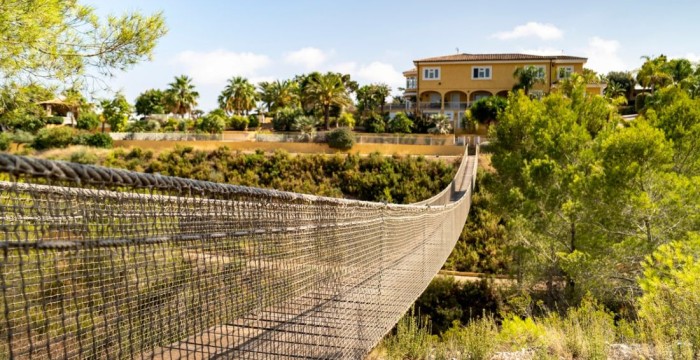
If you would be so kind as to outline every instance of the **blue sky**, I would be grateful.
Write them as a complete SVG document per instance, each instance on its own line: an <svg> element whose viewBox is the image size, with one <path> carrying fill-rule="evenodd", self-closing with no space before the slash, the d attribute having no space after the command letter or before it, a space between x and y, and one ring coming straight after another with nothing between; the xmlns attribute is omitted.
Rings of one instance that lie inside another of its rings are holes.
<svg viewBox="0 0 700 360"><path fill-rule="evenodd" d="M200 108L210 110L216 106L216 99L227 78L238 75L256 81L290 78L297 74L318 70L350 73L359 83L385 82L395 89L404 84L401 72L412 67L412 60L461 52L468 53L520 52L538 54L563 54L589 57L587 66L599 72L614 70L633 70L641 65L640 56L665 54L672 57L686 57L695 62L700 61L700 20L700 1L591 0L570 2L554 1L415 1L255 0L188 0L85 0L103 15L135 10L147 13L163 11L170 31L157 45L152 62L143 63L107 81L112 91L123 90L130 102L141 92L150 88L165 88L175 75L186 74L191 76L201 95Z"/></svg>

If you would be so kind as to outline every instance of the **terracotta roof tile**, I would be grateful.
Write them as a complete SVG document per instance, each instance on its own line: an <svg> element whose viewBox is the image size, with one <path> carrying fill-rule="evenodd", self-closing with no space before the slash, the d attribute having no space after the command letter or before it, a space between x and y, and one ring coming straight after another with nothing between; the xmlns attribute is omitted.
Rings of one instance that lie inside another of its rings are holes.
<svg viewBox="0 0 700 360"><path fill-rule="evenodd" d="M548 56L512 53L500 54L466 54L458 54L434 57L415 60L415 62L442 62L465 61L506 61L529 60L581 60L586 61L588 58L563 55Z"/></svg>

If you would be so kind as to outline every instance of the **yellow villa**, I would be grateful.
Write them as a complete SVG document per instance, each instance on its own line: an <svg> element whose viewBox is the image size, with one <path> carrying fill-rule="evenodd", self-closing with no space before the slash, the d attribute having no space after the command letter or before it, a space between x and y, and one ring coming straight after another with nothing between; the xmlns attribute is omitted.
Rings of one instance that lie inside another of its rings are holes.
<svg viewBox="0 0 700 360"><path fill-rule="evenodd" d="M393 104L390 108L390 117L399 111L414 112L422 114L433 114L442 113L460 122L466 109L475 101L487 96L506 96L517 82L513 74L518 67L535 66L543 80L529 92L533 95L541 95L556 87L558 82L574 73L581 73L588 58L562 55L556 56L544 56L521 54L456 54L422 59L413 61L415 68L404 72L406 79L406 87L403 95L406 104ZM590 84L587 89L588 93L602 94L604 84Z"/></svg>

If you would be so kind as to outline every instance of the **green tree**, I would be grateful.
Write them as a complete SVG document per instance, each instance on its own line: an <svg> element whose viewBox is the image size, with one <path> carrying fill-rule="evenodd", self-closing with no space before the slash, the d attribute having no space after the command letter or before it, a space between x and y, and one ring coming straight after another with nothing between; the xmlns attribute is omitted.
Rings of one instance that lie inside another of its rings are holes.
<svg viewBox="0 0 700 360"><path fill-rule="evenodd" d="M669 85L673 82L673 77L666 72L667 66L667 56L661 55L655 58L647 56L642 57L645 61L640 69L637 73L636 78L637 82L646 88L651 88L652 93L659 88Z"/></svg>
<svg viewBox="0 0 700 360"><path fill-rule="evenodd" d="M149 89L138 95L135 102L135 107L136 113L140 115L163 114L165 113L165 95L163 91L158 89Z"/></svg>
<svg viewBox="0 0 700 360"><path fill-rule="evenodd" d="M260 100L265 104L268 112L274 112L282 108L287 107L300 106L299 99L299 84L294 80L278 80L273 82L262 82L258 84Z"/></svg>
<svg viewBox="0 0 700 360"><path fill-rule="evenodd" d="M631 72L618 71L608 72L604 79L608 82L608 87L613 83L617 84L617 87L623 90L626 98L631 98L636 84L637 83L635 78Z"/></svg>
<svg viewBox="0 0 700 360"><path fill-rule="evenodd" d="M526 66L524 67L517 67L512 76L518 80L515 86L514 84L513 90L518 90L522 89L528 95L530 91L536 84L544 84L544 79L545 75L540 68L533 66Z"/></svg>
<svg viewBox="0 0 700 360"><path fill-rule="evenodd" d="M195 89L195 87L192 83L192 79L185 75L180 76L175 78L174 82L170 83L168 88L165 92L165 102L171 113L182 116L190 114L191 115L199 97L199 93Z"/></svg>
<svg viewBox="0 0 700 360"><path fill-rule="evenodd" d="M98 17L93 8L81 4L77 1L36 1L10 0L4 2L0 10L0 23L8 26L0 26L0 38L4 39L0 51L0 74L7 79L63 79L74 76L84 75L90 68L102 74L111 74L114 69L123 70L145 59L149 59L157 42L167 31L162 14L158 13L153 15L147 16L134 12L118 16L110 15L105 20Z"/></svg>
<svg viewBox="0 0 700 360"><path fill-rule="evenodd" d="M102 108L102 114L105 120L110 126L111 132L116 132L125 131L132 108L122 93L117 93L114 98L110 100L108 99L103 100L100 104Z"/></svg>
<svg viewBox="0 0 700 360"><path fill-rule="evenodd" d="M38 130L46 125L45 118L45 110L37 103L42 101L49 100L55 97L53 89L46 88L37 84L22 85L15 83L10 83L0 87L0 126L5 130L21 130L36 133Z"/></svg>
<svg viewBox="0 0 700 360"><path fill-rule="evenodd" d="M386 98L390 95L391 89L388 85L381 83L377 84L372 84L363 86L357 89L356 94L358 111L362 114L374 111L379 110L380 114L384 114L384 107L386 104Z"/></svg>
<svg viewBox="0 0 700 360"><path fill-rule="evenodd" d="M332 106L344 107L352 104L349 96L346 82L342 76L336 73L328 73L324 74L314 73L310 75L304 88L306 102L310 105L321 109L324 119L325 128L330 130L330 112Z"/></svg>
<svg viewBox="0 0 700 360"><path fill-rule="evenodd" d="M239 76L237 76L229 79L227 84L218 97L219 107L229 114L243 115L243 114L247 115L250 111L256 107L257 93L254 85L250 83L247 79Z"/></svg>
<svg viewBox="0 0 700 360"><path fill-rule="evenodd" d="M507 105L507 99L497 96L492 96L480 99L472 104L470 108L471 115L478 121L483 124L494 121L497 119L499 113L505 109Z"/></svg>
<svg viewBox="0 0 700 360"><path fill-rule="evenodd" d="M452 125L449 118L444 114L437 114L430 117L433 125L428 131L429 133L434 134L442 134L440 135L448 134L452 132Z"/></svg>
<svg viewBox="0 0 700 360"><path fill-rule="evenodd" d="M224 129L226 125L226 114L220 109L212 111L197 120L195 126L197 130L208 133L213 134L217 134L221 133Z"/></svg>
<svg viewBox="0 0 700 360"><path fill-rule="evenodd" d="M666 73L670 75L673 80L673 82L677 84L693 74L693 65L689 60L685 59L670 59L667 63L663 65L662 70Z"/></svg>
<svg viewBox="0 0 700 360"><path fill-rule="evenodd" d="M388 132L395 133L410 133L413 125L413 121L403 112L398 112L393 119L388 120L387 128Z"/></svg>

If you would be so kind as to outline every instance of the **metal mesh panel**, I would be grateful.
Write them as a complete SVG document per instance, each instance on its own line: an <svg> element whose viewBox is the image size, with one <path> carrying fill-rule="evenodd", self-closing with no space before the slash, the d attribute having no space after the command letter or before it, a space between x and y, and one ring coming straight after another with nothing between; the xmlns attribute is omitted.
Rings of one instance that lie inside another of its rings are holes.
<svg viewBox="0 0 700 360"><path fill-rule="evenodd" d="M452 185L428 203L419 205L393 205L319 197L205 182L0 154L0 226L3 234L0 243L0 359L91 359L114 358L174 359L235 358L362 358L391 328L426 287L450 253L467 217L477 155L465 155Z"/></svg>

